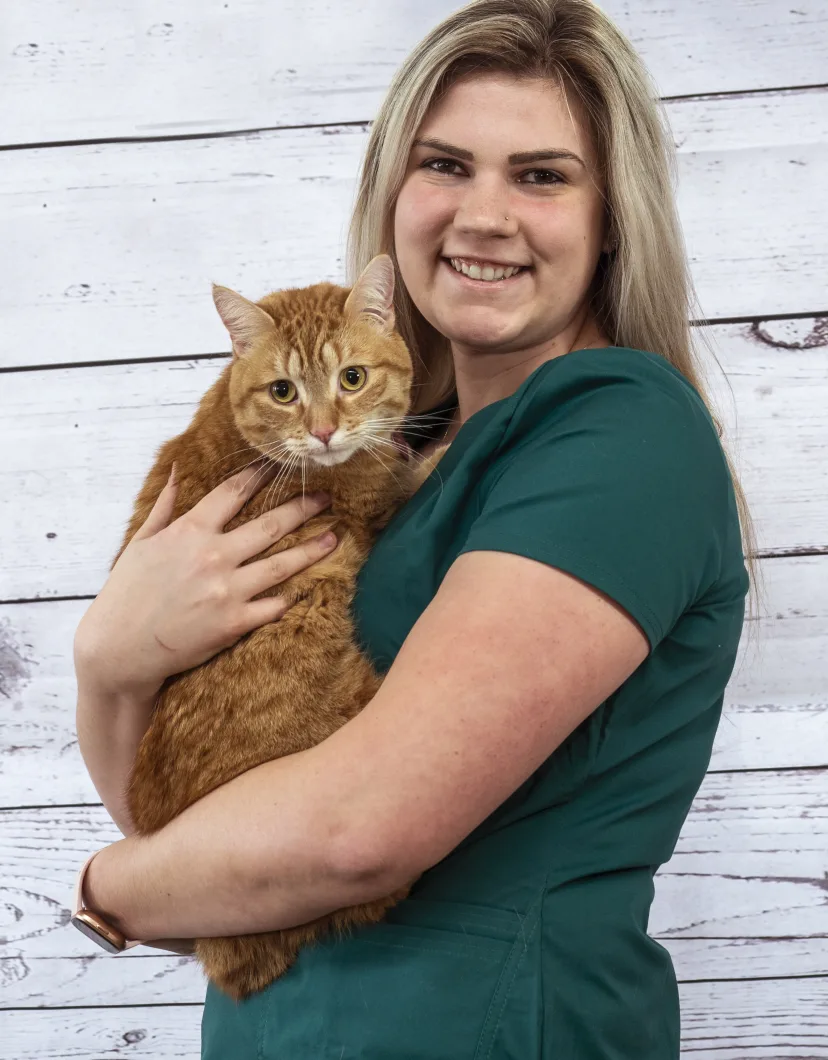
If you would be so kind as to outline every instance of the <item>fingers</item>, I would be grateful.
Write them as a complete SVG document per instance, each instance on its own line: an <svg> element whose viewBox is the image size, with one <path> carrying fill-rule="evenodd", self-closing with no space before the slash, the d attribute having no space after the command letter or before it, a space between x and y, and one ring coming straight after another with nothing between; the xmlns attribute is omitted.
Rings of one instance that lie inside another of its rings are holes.
<svg viewBox="0 0 828 1060"><path fill-rule="evenodd" d="M157 498L154 505L146 519L133 536L133 540L145 538L153 535L168 525L173 515L177 485L175 461L173 462L171 472L166 484Z"/></svg>
<svg viewBox="0 0 828 1060"><path fill-rule="evenodd" d="M247 468L225 480L203 497L188 513L188 517L203 525L220 532L229 521L237 514L252 495L274 476L279 467L275 463L263 460L257 460Z"/></svg>
<svg viewBox="0 0 828 1060"><path fill-rule="evenodd" d="M276 541L294 531L308 519L324 510L330 503L330 497L322 494L310 494L294 498L271 509L259 516L225 534L224 546L236 566L262 552Z"/></svg>
<svg viewBox="0 0 828 1060"><path fill-rule="evenodd" d="M243 598L248 602L254 596L285 581L289 578L330 553L336 547L337 539L330 531L317 536L283 551L240 567L234 576L234 580ZM276 607L274 600L270 599L270 607ZM259 601L251 601L253 605Z"/></svg>

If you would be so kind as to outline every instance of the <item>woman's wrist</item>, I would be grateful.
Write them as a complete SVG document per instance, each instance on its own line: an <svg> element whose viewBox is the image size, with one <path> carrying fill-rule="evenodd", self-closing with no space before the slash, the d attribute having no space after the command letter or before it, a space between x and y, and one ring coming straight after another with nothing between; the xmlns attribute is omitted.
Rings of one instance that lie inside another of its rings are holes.
<svg viewBox="0 0 828 1060"><path fill-rule="evenodd" d="M129 707L150 700L154 701L164 681L156 676L127 674L124 669L102 661L103 652L81 644L76 640L74 648L74 667L79 690L83 688L94 700L107 700L117 705L122 703Z"/></svg>
<svg viewBox="0 0 828 1060"><path fill-rule="evenodd" d="M129 905L129 881L134 877L135 837L121 840L98 851L88 866L83 887L83 898L85 906L102 916L110 924L123 934L126 939L136 939L142 937L139 931L129 922L124 911Z"/></svg>

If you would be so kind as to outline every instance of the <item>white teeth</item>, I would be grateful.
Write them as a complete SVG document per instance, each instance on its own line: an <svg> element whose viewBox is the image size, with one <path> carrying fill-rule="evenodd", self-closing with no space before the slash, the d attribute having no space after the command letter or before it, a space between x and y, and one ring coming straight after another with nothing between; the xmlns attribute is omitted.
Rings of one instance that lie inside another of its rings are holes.
<svg viewBox="0 0 828 1060"><path fill-rule="evenodd" d="M450 259L450 263L455 270L474 279L481 279L485 281L495 281L508 278L522 270L520 267L507 267L491 265L480 266L475 264L469 265L459 259Z"/></svg>

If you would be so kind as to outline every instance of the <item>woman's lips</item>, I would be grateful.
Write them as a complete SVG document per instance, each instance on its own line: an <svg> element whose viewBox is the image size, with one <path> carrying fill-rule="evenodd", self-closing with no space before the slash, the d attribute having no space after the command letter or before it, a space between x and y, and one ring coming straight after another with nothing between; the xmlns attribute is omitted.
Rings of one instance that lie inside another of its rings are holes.
<svg viewBox="0 0 828 1060"><path fill-rule="evenodd" d="M447 258L440 258L441 262L450 273L459 281L466 284L471 285L478 289L489 287L496 289L501 289L518 281L530 271L531 267L522 268L521 271L507 278L503 278L499 280L490 280L474 279L455 269Z"/></svg>

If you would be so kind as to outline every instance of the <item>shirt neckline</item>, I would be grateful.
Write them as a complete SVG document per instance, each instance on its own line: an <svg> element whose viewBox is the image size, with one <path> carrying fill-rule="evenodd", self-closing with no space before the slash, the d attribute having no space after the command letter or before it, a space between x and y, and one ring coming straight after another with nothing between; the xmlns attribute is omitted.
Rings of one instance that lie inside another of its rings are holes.
<svg viewBox="0 0 828 1060"><path fill-rule="evenodd" d="M539 374L550 365L561 361L579 352L600 352L606 350L618 350L626 347L610 346L608 347L585 347L548 359L537 366L521 383L512 393L489 403L471 415L460 427L457 433L449 444L453 446L468 426L483 413L493 409L507 402L518 398ZM439 415L457 408L457 395L455 389L447 400L424 413L419 416ZM423 446L435 440L434 436L429 436L423 442ZM417 453L420 451L414 447Z"/></svg>

